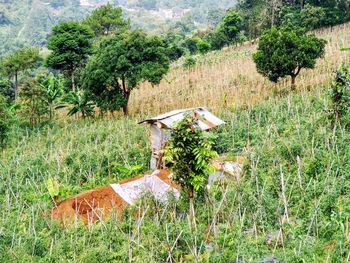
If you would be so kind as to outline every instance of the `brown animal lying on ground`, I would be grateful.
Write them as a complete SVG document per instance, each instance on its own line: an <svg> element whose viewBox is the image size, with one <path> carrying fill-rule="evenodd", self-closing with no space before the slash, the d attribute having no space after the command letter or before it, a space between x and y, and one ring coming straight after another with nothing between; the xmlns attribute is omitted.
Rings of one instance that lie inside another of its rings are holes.
<svg viewBox="0 0 350 263"><path fill-rule="evenodd" d="M131 204L138 198L138 194L145 189L150 191L157 197L161 199L165 196L165 191L174 190L175 195L179 196L179 186L177 185L170 179L168 170L157 170L150 175L145 175L121 181L117 184L114 184L98 188L84 192L60 202L54 207L51 210L51 215L53 219L68 223L77 220L81 220L86 224L93 223L98 220L103 220L109 217L113 211L118 215L123 211L124 207Z"/></svg>

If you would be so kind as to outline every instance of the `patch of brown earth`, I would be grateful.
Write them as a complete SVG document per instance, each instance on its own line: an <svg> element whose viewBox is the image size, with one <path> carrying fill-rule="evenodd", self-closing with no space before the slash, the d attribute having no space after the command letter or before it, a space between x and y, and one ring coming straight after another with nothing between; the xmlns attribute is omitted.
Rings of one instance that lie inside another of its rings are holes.
<svg viewBox="0 0 350 263"><path fill-rule="evenodd" d="M103 220L107 218L114 212L118 215L121 214L125 206L128 205L113 189L110 185L109 185L84 192L60 202L54 207L51 210L51 215L53 219L68 223L77 220L81 220L86 224L93 223L98 220ZM169 172L166 170L161 170L157 176L166 183L179 190L179 186L174 183L169 177ZM144 176L140 176L124 180L117 182L122 185L142 178Z"/></svg>
<svg viewBox="0 0 350 263"><path fill-rule="evenodd" d="M82 220L86 224L93 223L98 220L102 220L108 218L113 211L117 214L122 212L124 207L127 203L113 190L111 186L105 186L90 190L82 193L67 199L59 203L54 207L52 208L51 213L53 219L62 221L63 222L71 222L75 220Z"/></svg>

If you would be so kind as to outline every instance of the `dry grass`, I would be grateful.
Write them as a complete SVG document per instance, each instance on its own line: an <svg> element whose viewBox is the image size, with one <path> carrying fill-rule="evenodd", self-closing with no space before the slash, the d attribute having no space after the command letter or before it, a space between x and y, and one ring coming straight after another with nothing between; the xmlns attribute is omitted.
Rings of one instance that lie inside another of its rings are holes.
<svg viewBox="0 0 350 263"><path fill-rule="evenodd" d="M204 56L197 56L197 66L190 70L183 69L180 61L174 65L165 79L157 86L153 87L145 82L140 89L133 91L130 102L130 111L132 115L145 116L156 114L178 108L206 106L217 114L226 108L232 108L245 104L253 104L271 95L275 92L289 88L289 79L282 80L277 84L272 83L265 79L257 72L252 58L256 45L247 43L238 47L231 47L218 52L213 52ZM325 29L315 32L318 36L328 40L325 58L319 60L314 70L303 70L297 80L298 90L303 91L313 89L321 84L326 84L330 79L336 68L344 61L349 61L350 54L339 49L350 45L349 23L332 28Z"/></svg>

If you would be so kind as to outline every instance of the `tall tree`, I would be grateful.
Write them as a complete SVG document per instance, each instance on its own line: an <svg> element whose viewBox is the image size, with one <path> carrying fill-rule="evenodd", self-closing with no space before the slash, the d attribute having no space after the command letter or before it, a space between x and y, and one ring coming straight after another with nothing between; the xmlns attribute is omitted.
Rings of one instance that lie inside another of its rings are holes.
<svg viewBox="0 0 350 263"><path fill-rule="evenodd" d="M46 62L48 66L62 71L70 80L72 89L75 90L75 74L77 70L84 65L88 57L93 51L93 49L91 41L94 36L93 31L88 26L75 22L62 22L53 28L51 36L48 41L48 48L53 52L48 57Z"/></svg>
<svg viewBox="0 0 350 263"><path fill-rule="evenodd" d="M17 96L17 90L19 82L18 80L19 74L24 72L35 67L40 59L39 54L39 50L36 48L23 48L17 50L6 57L4 59L2 62L2 68L3 72L9 79L13 78L15 87L15 99Z"/></svg>
<svg viewBox="0 0 350 263"><path fill-rule="evenodd" d="M268 9L269 9L268 5L269 1L263 0L240 0L237 5L237 8L242 16L242 28L246 33L249 38L255 38L259 36L262 30L270 25L270 20L268 14Z"/></svg>
<svg viewBox="0 0 350 263"><path fill-rule="evenodd" d="M264 31L259 41L258 50L253 56L258 72L273 82L277 82L279 78L290 76L291 78L292 89L295 89L295 80L302 68L307 68L311 69L315 67L316 59L322 57L324 54L326 41L313 35L306 35L305 30L291 25L278 28L274 27L271 29Z"/></svg>
<svg viewBox="0 0 350 263"><path fill-rule="evenodd" d="M94 32L96 36L108 35L115 30L121 29L125 29L129 27L129 21L125 20L122 15L122 7L114 7L109 3L94 10L82 23L89 26Z"/></svg>
<svg viewBox="0 0 350 263"><path fill-rule="evenodd" d="M278 13L279 9L282 5L282 1L280 0L270 0L272 1L268 1L270 2L270 7L269 5L270 12L271 27L275 26L275 22L277 15L277 11Z"/></svg>
<svg viewBox="0 0 350 263"><path fill-rule="evenodd" d="M83 86L88 89L99 107L110 110L114 110L123 109L124 115L128 115L128 103L132 90L138 86L141 81L148 81L154 84L159 83L163 77L168 72L169 66L169 61L166 46L163 40L156 36L149 37L143 32L139 30L134 31L117 34L102 41L95 56L90 61L84 71L83 76Z"/></svg>
<svg viewBox="0 0 350 263"><path fill-rule="evenodd" d="M45 119L45 115L47 115L47 106L44 100L45 95L45 91L39 84L37 78L27 78L22 85L20 90L20 94L19 98L20 98L21 109L20 114L24 117L28 118L31 125L35 125L39 123Z"/></svg>

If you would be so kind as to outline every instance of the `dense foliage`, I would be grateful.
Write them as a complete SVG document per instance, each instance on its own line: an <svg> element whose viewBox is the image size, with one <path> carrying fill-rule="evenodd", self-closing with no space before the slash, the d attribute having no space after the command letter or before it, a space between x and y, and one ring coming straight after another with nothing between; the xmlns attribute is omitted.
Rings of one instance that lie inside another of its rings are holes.
<svg viewBox="0 0 350 263"><path fill-rule="evenodd" d="M176 0L178 1L158 0L132 0L134 1L116 0L111 1L105 0L52 0L42 1L36 0L32 1L22 0L2 0L0 3L0 36L2 40L0 43L0 54L6 54L15 50L15 49L27 46L45 46L50 35L51 28L62 21L81 20L99 6L109 3L114 6L121 5L124 11L124 15L131 19L131 23L134 28L141 28L149 32L158 33L163 32L168 28L172 27L176 22L187 21L186 16L189 16L191 21L195 21L195 28L205 28L208 24L215 23L218 18L216 14L220 14L226 9L233 6L236 1L228 0L223 0L219 2L212 0L199 1L199 0L192 1ZM114 19L119 16L115 14L106 15L107 7L106 10L94 14L96 18L103 14L105 22L110 23L106 20ZM170 15L164 17L164 12Z"/></svg>
<svg viewBox="0 0 350 263"><path fill-rule="evenodd" d="M201 130L198 123L198 119L192 116L185 116L185 118L177 123L175 128L172 130L170 139L167 143L166 154L166 159L172 163L172 169L174 172L174 179L178 184L182 186L184 190L188 190L191 198L194 194L194 190L197 191L202 188L207 180L208 173L210 172L210 160L217 155L212 149L212 145L213 143L208 134Z"/></svg>
<svg viewBox="0 0 350 263"><path fill-rule="evenodd" d="M108 35L114 31L119 30L123 28L128 28L129 24L122 16L122 7L115 8L109 3L96 9L85 19L83 23L87 25L94 31L96 36L103 35Z"/></svg>
<svg viewBox="0 0 350 263"><path fill-rule="evenodd" d="M95 56L91 58L89 63L85 69L83 79L83 85L92 95L98 106L103 110L108 110L115 111L122 108L125 115L128 115L128 102L132 90L138 86L140 82L147 81L157 85L169 69L169 60L167 57L166 47L161 38L155 36L147 37L146 34L139 30L134 31L117 34L102 41Z"/></svg>
<svg viewBox="0 0 350 263"><path fill-rule="evenodd" d="M272 27L272 29L264 31L259 41L258 49L253 57L257 67L258 72L262 74L272 81L277 82L279 78L290 76L291 78L292 87L294 88L295 84L295 80L302 68L315 68L316 60L324 55L326 41L318 38L313 35L306 35L306 32L302 29L289 25L281 28Z"/></svg>
<svg viewBox="0 0 350 263"><path fill-rule="evenodd" d="M86 61L93 51L92 44L93 32L88 26L84 26L77 22L63 22L53 28L52 33L48 41L48 48L52 50L47 59L47 65L52 68L60 70L67 75L71 82L72 89L75 90L76 75L76 71L83 66Z"/></svg>
<svg viewBox="0 0 350 263"><path fill-rule="evenodd" d="M298 0L294 1L286 0L273 0L269 1L261 0L242 0L238 2L238 7L243 17L243 28L249 38L254 38L260 35L262 31L273 26L287 25L288 23L292 23L297 26L305 27L309 30L327 26L332 26L349 21L350 19L350 2L347 0L329 0L325 1L313 0Z"/></svg>
<svg viewBox="0 0 350 263"><path fill-rule="evenodd" d="M338 121L343 117L346 117L350 108L350 75L348 69L346 65L342 65L336 72L335 79L332 84L329 93L331 101L330 106L331 112L330 112L333 118Z"/></svg>
<svg viewBox="0 0 350 263"><path fill-rule="evenodd" d="M10 133L11 123L11 117L12 117L9 111L8 104L5 97L0 94L0 151L5 145L5 143L8 137L9 131Z"/></svg>
<svg viewBox="0 0 350 263"><path fill-rule="evenodd" d="M23 48L17 50L6 57L2 60L1 66L2 74L6 76L9 79L13 79L14 87L14 98L16 98L17 94L18 83L19 73L26 73L26 71L35 67L40 59L39 54L39 50L35 48Z"/></svg>

